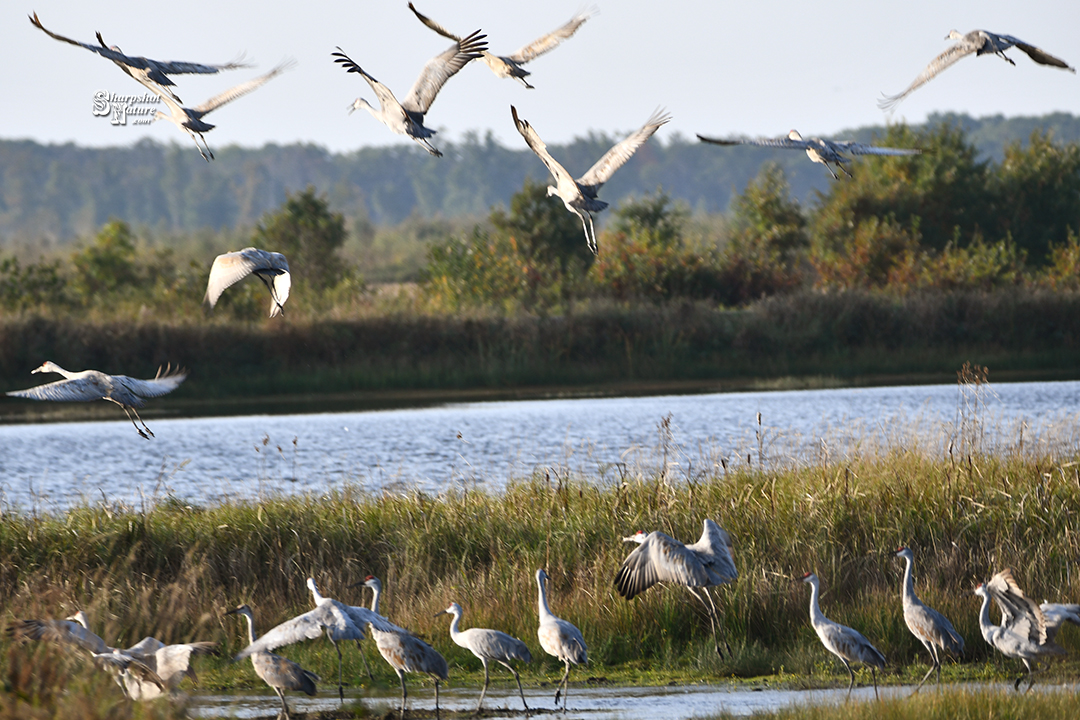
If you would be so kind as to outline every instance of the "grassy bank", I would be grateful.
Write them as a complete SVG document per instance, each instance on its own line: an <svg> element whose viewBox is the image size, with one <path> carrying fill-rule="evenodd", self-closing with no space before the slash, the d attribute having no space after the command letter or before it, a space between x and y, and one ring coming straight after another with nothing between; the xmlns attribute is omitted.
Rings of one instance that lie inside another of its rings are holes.
<svg viewBox="0 0 1080 720"><path fill-rule="evenodd" d="M917 593L951 619L968 644L963 663L946 667L948 679L1002 679L1019 674L1017 663L993 655L978 633L975 582L1012 565L1022 586L1034 597L1067 602L1080 597L1080 579L1073 572L1080 542L1074 529L1080 502L1080 466L1075 452L1056 457L1010 454L939 459L915 448L861 454L799 468L707 467L700 471L655 463L603 468L596 477L535 476L512 483L502 495L471 492L369 496L355 492L199 508L168 500L144 512L102 505L78 508L60 516L7 514L0 518L0 599L4 618L64 616L82 607L107 643L126 647L148 634L169 640L219 640L229 656L241 647L241 623L223 612L248 601L264 629L311 607L303 579L314 575L327 595L358 605L370 598L346 587L372 572L385 580L385 614L430 640L449 659L454 682L477 682L479 667L471 655L449 642L447 618L432 618L454 600L465 607L464 626L498 627L527 641L536 659L522 674L529 683L557 679L561 667L542 653L535 639L535 568L548 569L553 610L581 628L589 645L590 667L573 675L631 683L695 682L767 676L794 687L847 682L842 666L821 648L807 620L808 588L793 579L810 569L822 577L824 613L865 633L890 659L884 682L914 682L926 670L926 654L903 625L899 597L902 564L890 552L903 543L916 550ZM628 549L619 539L637 529L659 529L686 540L698 538L703 517L714 517L733 535L740 579L719 592L732 655L721 660L712 653L707 621L689 594L678 588L653 589L629 603L616 595L611 580ZM211 659L198 664L206 686L259 686L249 666ZM337 655L323 641L287 649L284 653L330 678ZM1 676L14 672L49 650L7 646L0 642ZM361 683L363 667L355 649L345 649L346 677ZM381 684L395 680L371 648L366 649ZM1057 662L1049 677L1075 677L1076 665ZM1076 651L1079 640L1066 628L1062 644Z"/></svg>
<svg viewBox="0 0 1080 720"><path fill-rule="evenodd" d="M853 382L862 377L906 375L949 382L965 360L994 368L995 377L1076 377L1080 372L1080 294L1012 290L993 293L924 293L901 297L859 293L814 293L764 300L742 311L725 310L701 304L625 307L593 304L565 317L380 315L343 320L295 321L289 318L246 324L199 318L184 322L9 316L0 318L0 385L16 389L35 384L28 372L48 358L70 369L90 368L145 377L167 362L187 367L192 375L173 396L152 402L150 412L201 400L382 392L594 386L658 382L731 384L813 376L835 382ZM33 407L25 402L7 401L7 408Z"/></svg>

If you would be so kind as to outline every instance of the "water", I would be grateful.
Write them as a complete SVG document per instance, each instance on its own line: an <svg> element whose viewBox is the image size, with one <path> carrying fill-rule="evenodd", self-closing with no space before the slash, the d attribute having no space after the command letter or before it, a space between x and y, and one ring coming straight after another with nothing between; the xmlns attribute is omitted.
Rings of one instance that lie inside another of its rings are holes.
<svg viewBox="0 0 1080 720"><path fill-rule="evenodd" d="M562 399L449 404L437 407L358 412L151 420L156 439L144 441L123 417L113 422L78 422L0 426L0 504L25 510L56 511L81 502L121 502L136 507L169 494L187 502L206 504L234 498L253 499L272 494L319 493L351 486L374 491L416 488L433 493L466 486L497 490L510 478L527 476L537 470L559 476L571 471L616 480L623 473L667 460L673 474L692 477L701 471L722 472L722 466L745 462L775 465L818 462L874 447L918 444L931 453L947 453L950 442L957 443L958 410L964 401L956 385L942 385L616 398ZM1000 383L982 389L976 423L965 424L989 450L1042 447L1072 453L1080 446L1076 411L1080 408L1080 382ZM670 415L670 435L662 443L661 420Z"/></svg>

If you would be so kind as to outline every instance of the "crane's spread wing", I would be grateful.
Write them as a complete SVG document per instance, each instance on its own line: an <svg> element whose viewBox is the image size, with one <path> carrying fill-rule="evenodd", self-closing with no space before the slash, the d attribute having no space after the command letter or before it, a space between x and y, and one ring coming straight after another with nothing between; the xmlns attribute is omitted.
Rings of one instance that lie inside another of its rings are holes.
<svg viewBox="0 0 1080 720"><path fill-rule="evenodd" d="M5 393L9 396L46 401L71 402L86 402L100 400L104 398L108 390L95 378L91 376L57 381L20 391L12 391Z"/></svg>
<svg viewBox="0 0 1080 720"><path fill-rule="evenodd" d="M594 9L577 13L570 21L553 31L537 39L516 51L513 55L507 57L519 65L525 63L553 49L574 34L582 24L586 21L595 13Z"/></svg>
<svg viewBox="0 0 1080 720"><path fill-rule="evenodd" d="M251 92L283 72L292 68L296 64L294 60L285 60L266 74L235 86L211 98L193 109L202 116L221 106Z"/></svg>
<svg viewBox="0 0 1080 720"><path fill-rule="evenodd" d="M602 185L612 176L615 171L628 161L633 154L656 132L659 127L671 120L671 116L662 110L658 109L650 117L643 126L607 151L584 175L576 180L584 194L594 198Z"/></svg>
<svg viewBox="0 0 1080 720"><path fill-rule="evenodd" d="M16 640L51 641L84 649L91 653L107 653L111 651L102 638L84 627L79 623L67 620L49 620L32 619L28 620L15 620L8 626L7 633Z"/></svg>
<svg viewBox="0 0 1080 720"><path fill-rule="evenodd" d="M208 284L204 300L212 308L225 290L246 277L262 265L259 256L251 253L257 249L250 247L242 250L222 254L216 257L212 265L208 280Z"/></svg>
<svg viewBox="0 0 1080 720"><path fill-rule="evenodd" d="M359 627L363 627L369 624L377 630L381 632L396 633L407 633L408 631L389 621L386 617L382 616L367 608L348 605L341 603L339 608Z"/></svg>
<svg viewBox="0 0 1080 720"><path fill-rule="evenodd" d="M836 150L855 155L901 156L909 156L921 154L923 150L912 148L895 148L875 146L862 143L847 141L838 142L836 141L829 141L830 145L834 146Z"/></svg>
<svg viewBox="0 0 1080 720"><path fill-rule="evenodd" d="M566 181L573 182L572 176L567 172L563 166L554 159L546 149L546 145L532 127L526 120L519 118L515 107L511 105L512 116L516 127L530 148L543 162L557 182L561 185Z"/></svg>
<svg viewBox="0 0 1080 720"><path fill-rule="evenodd" d="M659 531L654 531L625 559L616 576L615 584L620 594L628 600L659 582L670 582L690 587L701 587L709 585L709 577L699 558L682 543Z"/></svg>
<svg viewBox="0 0 1080 720"><path fill-rule="evenodd" d="M1026 637L1031 637L1032 641L1040 644L1046 642L1046 628L1045 619L1039 606L1020 589L1013 576L1010 568L1006 568L992 577L985 586L996 602L1003 616L1001 625L1010 627L1015 632Z"/></svg>
<svg viewBox="0 0 1080 720"><path fill-rule="evenodd" d="M187 378L187 373L179 368L175 370L166 370L163 375L161 367L154 379L139 379L122 375L112 376L117 381L133 394L141 398L160 397L173 391Z"/></svg>
<svg viewBox="0 0 1080 720"><path fill-rule="evenodd" d="M427 62L405 99L401 104L407 112L425 114L446 81L472 60L481 57L487 46L481 31L477 30Z"/></svg>
<svg viewBox="0 0 1080 720"><path fill-rule="evenodd" d="M905 90L898 94L890 96L885 96L878 101L878 105L882 110L891 111L904 99L910 94L933 79L936 75L948 68L960 59L978 50L982 43L969 40L967 35L962 40L938 55L924 70Z"/></svg>
<svg viewBox="0 0 1080 720"><path fill-rule="evenodd" d="M1011 36L1003 36L1013 45L1025 53L1030 58L1037 63L1065 69L1071 72L1076 73L1075 69L1064 61L1046 52L1035 46L1031 45Z"/></svg>
<svg viewBox="0 0 1080 720"><path fill-rule="evenodd" d="M271 651L282 646L318 638L327 630L335 640L350 639L360 640L364 638L362 627L355 624L341 608L341 603L332 600L324 602L312 610L279 624L250 644L234 657L237 661L254 653Z"/></svg>
<svg viewBox="0 0 1080 720"><path fill-rule="evenodd" d="M330 54L335 58L334 62L339 63L347 72L360 74L367 82L372 89L380 103L381 107L384 112L389 108L396 108L404 114L404 109L389 88L371 76L341 50L338 46L336 52Z"/></svg>
<svg viewBox="0 0 1080 720"><path fill-rule="evenodd" d="M120 651L111 651L104 653L92 653L95 660L106 665L111 666L120 671L126 672L140 681L153 683L163 692L168 692L168 688L162 679L155 671L139 660Z"/></svg>
<svg viewBox="0 0 1080 720"><path fill-rule="evenodd" d="M731 550L732 542L729 534L714 521L706 518L703 523L703 534L697 543L690 545L687 549L696 555L706 566L706 570L710 576L710 581L716 584L732 581L738 578L738 573Z"/></svg>
<svg viewBox="0 0 1080 720"><path fill-rule="evenodd" d="M448 31L440 24L428 17L422 14L417 10L411 1L408 5L409 8L423 24L439 34L458 43L462 42L463 38Z"/></svg>
<svg viewBox="0 0 1080 720"><path fill-rule="evenodd" d="M746 145L787 149L800 149L804 150L811 144L806 140L795 140L788 137L776 138L737 138L725 139L708 137L698 134L698 139L703 142L725 146Z"/></svg>

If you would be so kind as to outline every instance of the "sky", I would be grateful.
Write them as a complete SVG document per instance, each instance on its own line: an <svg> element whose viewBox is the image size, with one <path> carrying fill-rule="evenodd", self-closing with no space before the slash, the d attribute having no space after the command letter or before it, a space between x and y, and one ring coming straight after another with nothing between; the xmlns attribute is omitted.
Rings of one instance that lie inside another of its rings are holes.
<svg viewBox="0 0 1080 720"><path fill-rule="evenodd" d="M852 0L724 2L705 0L596 0L597 13L561 46L527 64L535 90L495 77L483 63L471 63L444 86L424 122L441 133L433 140L461 141L467 132L488 133L506 147L525 147L510 118L511 103L551 145L596 132L614 135L638 128L658 106L668 109L674 118L659 134L780 136L792 129L826 137L843 129L900 120L918 124L935 112L1017 116L1062 111L1080 115L1080 75L1038 65L1013 48L1014 68L995 56L966 57L907 98L891 117L876 107L878 97L902 91L949 42L948 30L984 29L1017 37L1075 65L1080 63L1079 12L1074 0L1020 3L1013 0L920 0L857 2ZM229 144L258 147L268 143L313 143L337 152L409 142L363 111L348 114L354 97L376 101L366 82L331 62L336 45L402 100L426 61L449 47L449 42L418 23L403 0L340 0L149 3L144 0L35 0L23 7L7 2L0 17L0 83L7 107L0 115L0 138L97 146L130 145L145 137L166 143L194 144L170 122L116 126L92 113L94 93L141 94L144 89L106 58L48 37L26 19L34 10L50 31L91 44L96 30L126 53L164 60L224 63L243 53L256 67L211 75L174 76L181 99L193 106L292 57L296 67L206 117L218 127L206 135L211 149ZM418 9L461 36L482 28L494 53L506 55L559 26L584 7L579 0L415 0Z"/></svg>

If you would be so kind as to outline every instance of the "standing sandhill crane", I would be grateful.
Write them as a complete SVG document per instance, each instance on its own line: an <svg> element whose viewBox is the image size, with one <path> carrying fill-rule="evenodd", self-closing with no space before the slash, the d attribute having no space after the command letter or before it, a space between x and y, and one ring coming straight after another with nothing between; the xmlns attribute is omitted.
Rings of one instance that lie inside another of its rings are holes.
<svg viewBox="0 0 1080 720"><path fill-rule="evenodd" d="M251 662L256 674L274 690L281 700L283 712L286 718L290 717L284 694L286 690L301 691L312 697L317 693L316 682L322 680L319 676L302 668L299 664L260 648L250 653ZM247 619L249 648L257 642L252 611L246 603L225 614L241 614Z"/></svg>
<svg viewBox="0 0 1080 720"><path fill-rule="evenodd" d="M377 110L363 98L356 98L349 108L349 112L364 108L393 132L406 135L424 147L432 156L441 157L442 153L427 140L438 132L423 125L425 115L444 84L471 60L479 58L487 48L485 36L478 30L458 41L447 50L428 61L403 102L399 102L389 89L366 72L337 46L337 52L330 54L347 72L360 74L371 87L381 106Z"/></svg>
<svg viewBox="0 0 1080 720"><path fill-rule="evenodd" d="M557 709L561 693L563 698L563 710L566 711L566 700L568 693L568 678L571 664L587 664L587 648L582 634L579 629L572 624L554 615L549 608L545 583L549 578L543 569L538 569L535 576L538 587L538 606L539 624L537 633L542 649L565 664L565 671L555 693L555 704Z"/></svg>
<svg viewBox="0 0 1080 720"><path fill-rule="evenodd" d="M952 65L960 59L974 53L978 56L994 53L1015 67L1015 62L1004 54L1005 50L1015 46L1025 53L1036 63L1061 68L1076 73L1075 69L1062 60L1034 46L1008 35L1000 35L982 30L974 30L964 35L953 28L945 39L959 41L937 56L905 90L898 94L884 97L878 101L879 108L890 112L905 98L914 91L930 81L938 74Z"/></svg>
<svg viewBox="0 0 1080 720"><path fill-rule="evenodd" d="M363 628L365 624L380 627L389 632L400 629L382 617L364 608L349 606L336 600L322 596L312 578L307 578L307 586L312 594L315 608L275 626L236 655L234 660L239 660L257 653L270 651L282 646L318 638L325 634L335 648L339 661L339 697L343 702L342 656L338 642L342 640L354 640L358 642L364 638Z"/></svg>
<svg viewBox="0 0 1080 720"><path fill-rule="evenodd" d="M448 679L448 666L444 657L431 646L407 630L392 624L390 630L372 623L369 628L381 655L395 671L399 678L402 694L400 713L404 716L407 694L404 678L405 673L424 673L433 678L435 685L436 718L439 716L439 681ZM376 577L369 575L362 584L373 591L371 610L377 617L382 584Z"/></svg>
<svg viewBox="0 0 1080 720"><path fill-rule="evenodd" d="M165 119L169 120L193 139L202 157L208 162L215 157L207 144L203 134L217 126L205 122L202 118L217 108L253 91L278 75L294 66L296 62L287 60L263 75L235 86L211 98L198 106L192 108L182 105L167 93L156 91L171 112L167 114L156 110L153 120ZM201 138L203 145L198 144Z"/></svg>
<svg viewBox="0 0 1080 720"><path fill-rule="evenodd" d="M792 129L785 138L731 139L712 138L698 134L699 141L725 146L748 145L786 149L800 149L805 151L807 155L813 162L823 164L835 180L839 178L829 165L834 165L850 178L851 174L844 165L851 160L843 154L860 155L893 156L908 156L921 154L922 150L911 148L896 148L882 147L851 141L831 141L818 138L804 139L797 130Z"/></svg>
<svg viewBox="0 0 1080 720"><path fill-rule="evenodd" d="M516 78L528 89L535 89L524 79L532 73L525 70L522 65L551 50L573 35L581 25L591 17L596 9L580 12L563 25L520 49L510 56L497 56L486 50L482 52L482 59L498 78ZM409 7L421 22L440 35L459 42L463 39L446 30L443 26L422 14L410 2Z"/></svg>
<svg viewBox="0 0 1080 720"><path fill-rule="evenodd" d="M110 668L115 672L114 678L124 693L133 699L143 698L131 693L129 688L145 686L156 688L159 694L167 693L167 686L154 670L137 658L127 655L124 651L108 646L101 637L89 630L87 617L81 610L63 620L44 619L16 620L8 626L7 632L13 639L24 641L48 641L55 642L66 648L85 650L100 665Z"/></svg>
<svg viewBox="0 0 1080 720"><path fill-rule="evenodd" d="M849 662L860 662L871 669L876 698L878 694L876 682L876 669L885 667L887 659L861 633L849 627L840 624L826 618L819 607L819 580L815 574L808 572L802 577L802 581L811 585L810 611L811 623L820 640L826 649L841 659L850 676L849 695L856 679Z"/></svg>
<svg viewBox="0 0 1080 720"><path fill-rule="evenodd" d="M454 643L469 650L482 662L485 673L485 681L475 713L479 713L489 685L489 661L493 660L504 666L515 676L526 713L529 710L523 694L519 674L509 663L513 658L527 663L531 661L531 653L522 641L503 632L491 629L471 628L463 631L459 630L459 624L462 614L462 609L456 602L452 602L448 608L436 615L449 614L453 617L450 627L450 634Z"/></svg>
<svg viewBox="0 0 1080 720"><path fill-rule="evenodd" d="M180 99L169 89L176 85L168 75L179 74L213 74L221 71L249 67L239 60L224 64L212 65L179 61L157 61L143 57L124 55L117 46L107 47L101 35L97 32L98 46L80 42L46 30L35 12L30 18L32 24L54 39L84 48L111 60L127 74L151 91L157 94L165 93L178 103Z"/></svg>
<svg viewBox="0 0 1080 720"><path fill-rule="evenodd" d="M716 635L720 623L709 588L736 580L738 576L731 550L731 539L727 532L711 519L704 519L702 537L694 544L686 545L659 531L647 534L641 531L632 536L622 538L623 542L635 542L640 544L624 561L615 578L615 585L620 595L629 600L657 583L666 582L684 586L704 605L709 618L717 654L723 657ZM699 595L695 588L702 588L708 602Z"/></svg>
<svg viewBox="0 0 1080 720"><path fill-rule="evenodd" d="M248 247L241 250L222 254L216 257L212 265L204 301L212 309L224 290L251 274L255 274L266 286L270 292L272 301L269 316L272 318L283 314L283 305L288 299L291 286L291 278L288 262L283 254Z"/></svg>
<svg viewBox="0 0 1080 720"><path fill-rule="evenodd" d="M973 592L983 599L979 619L981 632L986 642L1006 656L1021 659L1027 670L1027 674L1019 676L1014 684L1015 691L1026 677L1029 681L1027 691L1034 685L1032 662L1038 663L1039 658L1066 653L1064 649L1057 645L1047 631L1045 618L1038 605L1024 594L1015 581L1010 568L1006 568L992 577L990 581L978 585ZM1001 625L995 625L990 621L989 608L991 597L995 600L1001 612Z"/></svg>
<svg viewBox="0 0 1080 720"><path fill-rule="evenodd" d="M547 187L547 196L558 195L566 208L581 219L589 248L596 255L598 251L592 213L602 212L609 204L598 199L597 194L604 183L663 125L671 120L671 116L662 110L655 111L641 128L612 147L583 175L575 180L566 169L547 152L546 145L528 122L519 118L515 107L511 106L512 117L518 130L528 145L543 162L556 181L556 185Z"/></svg>
<svg viewBox="0 0 1080 720"><path fill-rule="evenodd" d="M139 415L136 409L145 406L144 398L159 397L175 390L188 374L181 370L170 372L168 367L163 375L160 367L154 379L137 379L122 375L110 375L94 370L75 372L67 371L49 360L35 369L30 374L46 372L62 374L66 379L24 390L6 392L8 396L47 401L82 402L105 400L115 403L123 409L141 437L148 439L154 435ZM131 414L143 425L141 430Z"/></svg>
<svg viewBox="0 0 1080 720"><path fill-rule="evenodd" d="M947 618L937 611L925 605L915 594L913 584L913 553L908 547L900 547L895 552L896 557L905 559L905 567L902 591L902 603L905 622L909 630L923 645L931 655L932 665L915 689L916 693L936 669L939 685L941 666L937 648L957 654L963 653L964 641Z"/></svg>

